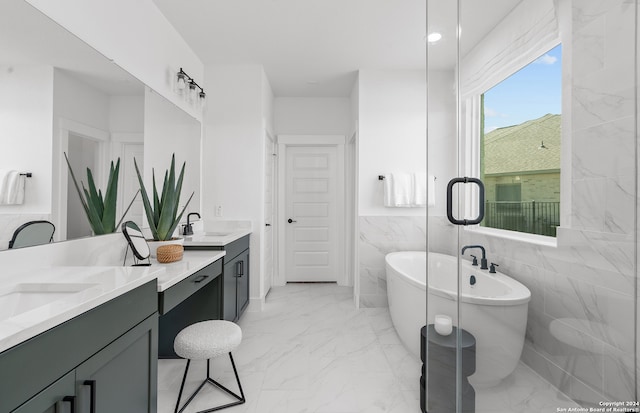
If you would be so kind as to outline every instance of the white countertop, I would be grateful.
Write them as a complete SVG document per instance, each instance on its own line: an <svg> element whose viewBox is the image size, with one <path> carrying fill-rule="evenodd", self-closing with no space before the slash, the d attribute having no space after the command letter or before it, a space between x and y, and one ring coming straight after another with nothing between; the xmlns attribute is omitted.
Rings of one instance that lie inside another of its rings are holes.
<svg viewBox="0 0 640 413"><path fill-rule="evenodd" d="M155 279L167 269L160 266L140 267L79 267L49 267L16 274L13 278L14 282L0 284L0 352L1 352L106 302Z"/></svg>
<svg viewBox="0 0 640 413"><path fill-rule="evenodd" d="M161 292L174 285L206 266L222 258L226 251L185 251L182 261L163 265L152 259L152 265L147 267L97 266L50 266L34 269L13 271L11 278L0 282L0 352L8 349L148 282L157 279L157 291Z"/></svg>
<svg viewBox="0 0 640 413"><path fill-rule="evenodd" d="M241 229L226 231L216 231L197 233L191 236L185 236L184 241L184 246L223 246L228 244L247 235L251 234L252 230L250 228L246 229Z"/></svg>
<svg viewBox="0 0 640 413"><path fill-rule="evenodd" d="M210 264L222 258L227 253L224 251L210 251L185 251L183 255L183 259L174 263L164 264L159 263L155 260L152 260L153 264L152 267L164 268L164 271L158 275L158 292L162 292L181 281L190 275Z"/></svg>

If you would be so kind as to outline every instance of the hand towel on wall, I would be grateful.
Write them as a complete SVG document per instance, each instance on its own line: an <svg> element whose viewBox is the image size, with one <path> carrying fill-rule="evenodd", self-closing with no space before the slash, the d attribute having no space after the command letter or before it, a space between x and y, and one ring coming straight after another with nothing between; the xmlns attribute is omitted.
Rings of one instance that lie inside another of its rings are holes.
<svg viewBox="0 0 640 413"><path fill-rule="evenodd" d="M0 169L0 205L15 205L22 204L24 201L25 176L14 170L4 170Z"/></svg>
<svg viewBox="0 0 640 413"><path fill-rule="evenodd" d="M387 173L384 182L384 207L410 207L412 202L413 182L413 178L412 174L406 173Z"/></svg>
<svg viewBox="0 0 640 413"><path fill-rule="evenodd" d="M413 173L413 182L412 201L411 205L415 207L425 207L427 204L427 174L423 172Z"/></svg>

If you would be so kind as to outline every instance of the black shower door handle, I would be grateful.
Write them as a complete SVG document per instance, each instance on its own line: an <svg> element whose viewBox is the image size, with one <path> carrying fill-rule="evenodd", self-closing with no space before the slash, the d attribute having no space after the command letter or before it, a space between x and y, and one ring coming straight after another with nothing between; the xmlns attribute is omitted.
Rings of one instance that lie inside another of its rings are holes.
<svg viewBox="0 0 640 413"><path fill-rule="evenodd" d="M479 224L484 219L484 193L485 191L483 182L479 178L463 177L457 177L449 181L447 188L447 217L450 222L455 225L465 225L463 226ZM460 220L453 216L453 187L459 183L475 183L479 188L479 195L478 216L474 219L469 220L465 219Z"/></svg>

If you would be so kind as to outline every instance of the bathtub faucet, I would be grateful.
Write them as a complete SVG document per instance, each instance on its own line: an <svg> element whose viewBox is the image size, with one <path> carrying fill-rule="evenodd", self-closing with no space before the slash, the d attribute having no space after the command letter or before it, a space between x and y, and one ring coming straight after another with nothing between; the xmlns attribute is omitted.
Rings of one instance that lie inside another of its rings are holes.
<svg viewBox="0 0 640 413"><path fill-rule="evenodd" d="M486 270L488 268L486 256L485 248L480 245L467 245L462 248L461 254L464 255L465 250L471 248L478 248L482 251L481 265L480 269Z"/></svg>

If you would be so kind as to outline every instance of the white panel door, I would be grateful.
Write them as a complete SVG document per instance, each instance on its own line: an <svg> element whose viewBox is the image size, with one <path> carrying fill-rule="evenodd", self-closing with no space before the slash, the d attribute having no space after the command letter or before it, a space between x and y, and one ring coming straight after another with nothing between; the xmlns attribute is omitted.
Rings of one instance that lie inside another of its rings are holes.
<svg viewBox="0 0 640 413"><path fill-rule="evenodd" d="M286 146L285 211L286 281L291 282L318 282L337 281L343 266L339 262L339 228L338 224L339 204L337 150L336 146Z"/></svg>

